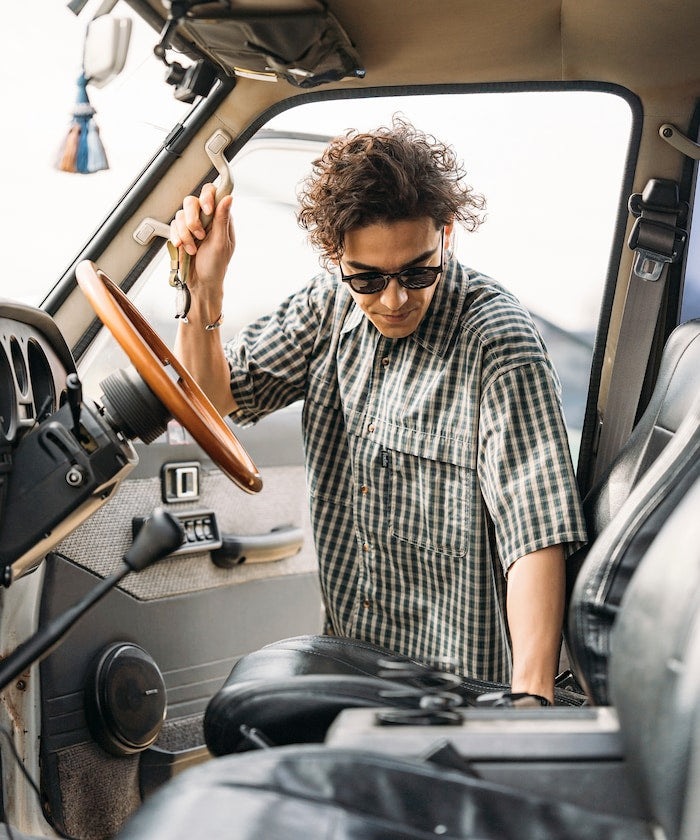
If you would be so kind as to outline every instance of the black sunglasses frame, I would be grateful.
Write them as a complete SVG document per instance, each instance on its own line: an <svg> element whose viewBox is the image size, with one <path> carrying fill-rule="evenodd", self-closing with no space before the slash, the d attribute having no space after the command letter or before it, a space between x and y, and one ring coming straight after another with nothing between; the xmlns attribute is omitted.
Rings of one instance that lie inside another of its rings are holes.
<svg viewBox="0 0 700 840"><path fill-rule="evenodd" d="M441 238L440 255L440 266L422 266L405 268L397 272L389 273L371 271L348 275L344 275L341 261L338 262L342 281L348 284L353 291L358 294L376 294L385 290L392 278L396 278L400 286L409 290L425 289L435 284L438 277L444 270L444 247L445 231L443 226ZM427 274L433 277L426 282L415 283L411 281L411 277L424 276ZM359 282L365 284L377 281L380 283L376 287L364 288L357 288L354 284Z"/></svg>

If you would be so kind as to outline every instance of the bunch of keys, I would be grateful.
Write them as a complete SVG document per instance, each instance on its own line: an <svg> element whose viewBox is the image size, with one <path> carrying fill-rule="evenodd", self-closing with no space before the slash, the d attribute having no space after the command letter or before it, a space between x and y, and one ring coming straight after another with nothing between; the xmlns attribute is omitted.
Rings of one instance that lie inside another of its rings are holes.
<svg viewBox="0 0 700 840"><path fill-rule="evenodd" d="M170 267L169 282L172 287L176 288L175 307L175 319L182 319L183 323L188 323L187 317L191 304L191 294L187 284L187 277L189 266L189 259L183 260L183 266L181 267L180 262L179 249L168 239L167 245L170 256Z"/></svg>

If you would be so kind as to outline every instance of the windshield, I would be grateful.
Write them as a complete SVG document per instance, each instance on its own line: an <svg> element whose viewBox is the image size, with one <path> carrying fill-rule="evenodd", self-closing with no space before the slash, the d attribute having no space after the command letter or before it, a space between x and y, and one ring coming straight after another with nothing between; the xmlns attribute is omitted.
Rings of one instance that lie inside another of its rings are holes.
<svg viewBox="0 0 700 840"><path fill-rule="evenodd" d="M106 215L155 154L174 125L183 119L192 106L176 100L164 79L166 68L152 53L159 36L123 2L116 3L113 15L131 19L131 38L124 71L105 87L86 86L109 169L86 174L60 171L56 164L65 153L77 98L85 31L94 10L90 4L78 18L61 1L37 0L31 3L12 4L2 12L13 83L4 87L6 119L0 168L0 182L5 200L0 211L3 231L10 232L13 247L5 249L0 295L38 306ZM29 260L39 251L43 258Z"/></svg>

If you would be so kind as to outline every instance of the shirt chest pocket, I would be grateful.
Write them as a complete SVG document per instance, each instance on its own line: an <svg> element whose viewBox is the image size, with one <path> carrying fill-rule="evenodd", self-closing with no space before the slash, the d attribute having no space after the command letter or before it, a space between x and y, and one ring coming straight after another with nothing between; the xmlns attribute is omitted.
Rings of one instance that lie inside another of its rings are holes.
<svg viewBox="0 0 700 840"><path fill-rule="evenodd" d="M475 509L476 473L469 457L456 456L454 443L439 440L426 444L424 440L416 445L405 445L385 452L388 469L388 504L393 537L429 551L454 556L463 556L468 552L469 536L472 531L471 518Z"/></svg>

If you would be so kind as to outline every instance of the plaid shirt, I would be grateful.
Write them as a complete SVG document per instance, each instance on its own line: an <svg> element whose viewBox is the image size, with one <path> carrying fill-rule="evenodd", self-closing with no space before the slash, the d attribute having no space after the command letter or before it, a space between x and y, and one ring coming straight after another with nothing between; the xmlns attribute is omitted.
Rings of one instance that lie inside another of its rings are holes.
<svg viewBox="0 0 700 840"><path fill-rule="evenodd" d="M231 369L231 388L239 408L231 417L244 426L285 405L304 399L303 429L313 525L329 633L358 638L422 660L448 660L465 676L508 683L511 675L505 612L505 572L518 557L549 545L585 541L585 530L562 417L558 379L530 316L515 298L496 282L450 261L437 287L429 311L414 333L400 340L382 337L334 276L324 273L284 302L273 315L258 320L225 346Z"/></svg>

